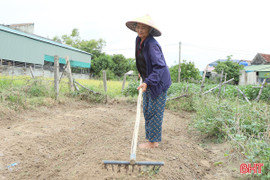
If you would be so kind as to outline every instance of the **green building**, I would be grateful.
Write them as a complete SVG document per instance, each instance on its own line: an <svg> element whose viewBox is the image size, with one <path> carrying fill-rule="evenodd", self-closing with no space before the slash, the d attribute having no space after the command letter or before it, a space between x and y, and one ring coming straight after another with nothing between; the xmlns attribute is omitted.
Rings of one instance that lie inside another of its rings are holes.
<svg viewBox="0 0 270 180"><path fill-rule="evenodd" d="M0 65L6 65L18 67L27 67L32 66L36 68L41 68L44 70L49 70L52 68L54 60L54 56L59 55L60 71L66 63L64 58L68 55L70 62L72 70L81 71L80 73L88 73L89 75L91 64L91 54L89 53L75 48L46 38L29 33L25 32L2 25L0 25Z"/></svg>

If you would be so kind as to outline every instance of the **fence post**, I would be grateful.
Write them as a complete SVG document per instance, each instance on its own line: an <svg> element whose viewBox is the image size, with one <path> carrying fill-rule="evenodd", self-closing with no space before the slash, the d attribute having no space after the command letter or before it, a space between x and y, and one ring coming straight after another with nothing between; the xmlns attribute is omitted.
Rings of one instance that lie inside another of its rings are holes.
<svg viewBox="0 0 270 180"><path fill-rule="evenodd" d="M0 59L0 73L2 73L2 59Z"/></svg>
<svg viewBox="0 0 270 180"><path fill-rule="evenodd" d="M32 66L31 65L29 66L31 75L33 79L35 78L34 73L32 69Z"/></svg>
<svg viewBox="0 0 270 180"><path fill-rule="evenodd" d="M223 76L224 69L223 71L222 69L220 80L219 88L219 92L218 97L220 97L222 84Z"/></svg>
<svg viewBox="0 0 270 180"><path fill-rule="evenodd" d="M223 99L225 97L226 89L226 84L224 84L224 90ZM225 73L224 82L226 82L227 74L228 73Z"/></svg>
<svg viewBox="0 0 270 180"><path fill-rule="evenodd" d="M107 83L106 72L107 71L103 70L103 80L104 90L106 94L107 92Z"/></svg>
<svg viewBox="0 0 270 180"><path fill-rule="evenodd" d="M205 69L204 72L201 86L200 92L201 94L204 87L204 83L206 74L209 64L208 64Z"/></svg>
<svg viewBox="0 0 270 180"><path fill-rule="evenodd" d="M70 64L69 57L67 56L65 57L66 63L66 71L68 76L69 82L69 86L71 91L74 92L73 78L72 75Z"/></svg>
<svg viewBox="0 0 270 180"><path fill-rule="evenodd" d="M56 96L56 100L58 100L59 92L59 56L55 55L54 58L54 85Z"/></svg>
<svg viewBox="0 0 270 180"><path fill-rule="evenodd" d="M250 101L248 99L244 93L237 87L236 87L239 93L240 92L241 93L247 102L251 105Z"/></svg>
<svg viewBox="0 0 270 180"><path fill-rule="evenodd" d="M260 90L258 95L255 100L255 101L259 101L261 95L265 84L266 82L266 77L263 81L262 86L261 85Z"/></svg>
<svg viewBox="0 0 270 180"><path fill-rule="evenodd" d="M124 90L125 86L126 78L127 74L124 74L124 77L122 87L122 92Z"/></svg>

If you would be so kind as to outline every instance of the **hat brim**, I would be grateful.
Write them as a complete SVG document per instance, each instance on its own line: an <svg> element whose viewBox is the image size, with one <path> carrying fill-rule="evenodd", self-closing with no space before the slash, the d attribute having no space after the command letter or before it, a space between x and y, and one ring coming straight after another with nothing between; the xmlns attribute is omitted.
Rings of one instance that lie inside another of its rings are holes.
<svg viewBox="0 0 270 180"><path fill-rule="evenodd" d="M151 32L150 33L151 35L156 37L161 36L161 31L157 29L157 28L145 23L138 21L128 21L127 23L126 21L126 26L131 30L135 32L136 32L136 24L138 23L146 25L151 27L152 28L153 28Z"/></svg>

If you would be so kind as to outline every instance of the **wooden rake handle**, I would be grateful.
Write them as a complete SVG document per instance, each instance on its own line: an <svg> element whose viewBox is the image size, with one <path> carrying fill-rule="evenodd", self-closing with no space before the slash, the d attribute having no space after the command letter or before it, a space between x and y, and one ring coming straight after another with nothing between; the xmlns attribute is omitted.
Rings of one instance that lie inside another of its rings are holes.
<svg viewBox="0 0 270 180"><path fill-rule="evenodd" d="M140 122L141 106L142 92L142 88L140 88L139 91L139 93L137 101L137 106L136 121L135 123L133 135L131 147L130 160L130 164L135 164L136 162L136 153L138 137L139 127ZM140 86L142 83L142 78L140 78Z"/></svg>

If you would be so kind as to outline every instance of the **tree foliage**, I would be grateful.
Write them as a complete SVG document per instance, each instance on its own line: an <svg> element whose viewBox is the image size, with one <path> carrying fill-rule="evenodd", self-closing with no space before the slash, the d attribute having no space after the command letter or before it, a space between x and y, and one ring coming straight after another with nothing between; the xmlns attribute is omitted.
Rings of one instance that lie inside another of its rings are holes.
<svg viewBox="0 0 270 180"><path fill-rule="evenodd" d="M200 73L198 68L196 68L194 63L192 62L187 62L185 59L182 64L181 62L181 72L180 77L181 75L181 80L189 80L193 78L195 80L197 80L201 78ZM174 65L176 66L172 66L169 70L170 70L171 78L173 82L177 82L178 78L178 71L179 65Z"/></svg>
<svg viewBox="0 0 270 180"><path fill-rule="evenodd" d="M238 63L231 61L232 55L228 56L227 57L227 61L222 62L218 61L218 65L216 66L214 71L218 72L216 73L221 73L222 71L223 70L224 70L224 74L227 73L227 79L235 78L234 79L234 80L237 85L239 81L240 69L241 71L244 67L243 65L239 65Z"/></svg>
<svg viewBox="0 0 270 180"><path fill-rule="evenodd" d="M71 34L69 35L62 35L60 39L58 36L56 36L52 39L58 42L64 43L71 46L82 50L88 52L92 54L94 56L91 58L95 58L101 55L102 53L102 49L106 44L106 43L103 39L93 40L81 40L78 29L74 28L76 29L73 29Z"/></svg>
<svg viewBox="0 0 270 180"><path fill-rule="evenodd" d="M119 54L115 55L106 55L106 54L102 52L103 47L107 44L106 43L103 39L93 40L81 40L78 29L73 29L70 35L62 35L61 38L60 38L56 36L52 39L58 42L63 43L90 53L92 54L91 69L91 73L97 77L101 77L103 72L101 71L106 70L108 79L113 79L117 77L121 77L127 72L130 70L135 70L136 68L135 60L131 58L126 59L123 55Z"/></svg>

